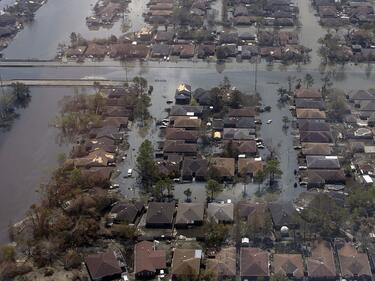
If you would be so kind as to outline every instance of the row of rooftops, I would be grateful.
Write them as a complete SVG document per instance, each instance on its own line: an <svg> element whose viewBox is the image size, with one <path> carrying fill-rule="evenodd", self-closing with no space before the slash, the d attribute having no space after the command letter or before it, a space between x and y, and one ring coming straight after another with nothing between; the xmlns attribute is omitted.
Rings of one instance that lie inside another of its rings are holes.
<svg viewBox="0 0 375 281"><path fill-rule="evenodd" d="M239 248L239 257L235 247L224 247L213 257L205 258L201 248L174 248L170 270L172 278L198 278L202 272L202 264L218 281L225 277L233 281L237 275L237 259L239 264L239 275L242 280L261 278L269 279L274 274L280 274L294 280L302 280L306 277L312 280L336 280L340 276L346 279L351 279L371 280L372 276L369 260L367 254L358 252L351 243L336 242L334 249L328 241L313 241L309 256L304 257L300 254L284 254L276 253L272 254L259 248L243 247ZM168 270L167 250L158 248L158 243L149 241L143 241L136 244L134 248L134 271L136 279L150 278ZM120 275L122 270L115 252L108 250L107 252L86 257L85 262L92 280ZM336 249L340 267L336 267L334 259Z"/></svg>
<svg viewBox="0 0 375 281"><path fill-rule="evenodd" d="M299 129L299 140L301 144L301 154L304 160L307 171L304 173L307 179L307 187L323 187L327 184L341 184L345 183L345 175L341 167L338 156L332 155L332 148L334 139L332 135L329 123L327 124L325 110L326 106L321 93L317 88L300 88L295 91L294 105L296 112L298 131Z"/></svg>

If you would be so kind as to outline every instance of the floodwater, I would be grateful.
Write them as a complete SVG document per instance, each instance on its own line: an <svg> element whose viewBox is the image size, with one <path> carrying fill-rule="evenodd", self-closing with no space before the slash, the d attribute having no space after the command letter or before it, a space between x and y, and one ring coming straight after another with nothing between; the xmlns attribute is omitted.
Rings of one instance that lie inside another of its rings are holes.
<svg viewBox="0 0 375 281"><path fill-rule="evenodd" d="M30 205L36 202L39 197L36 191L41 183L48 181L51 171L56 168L58 155L69 151L66 145L61 146L57 144L57 129L49 126L58 112L58 102L63 96L70 95L73 91L60 88L32 88L31 91L32 98L27 108L20 110L20 116L14 123L10 130L0 135L0 190L1 194L0 215L0 241L7 240L7 229L10 222L14 223L23 218Z"/></svg>

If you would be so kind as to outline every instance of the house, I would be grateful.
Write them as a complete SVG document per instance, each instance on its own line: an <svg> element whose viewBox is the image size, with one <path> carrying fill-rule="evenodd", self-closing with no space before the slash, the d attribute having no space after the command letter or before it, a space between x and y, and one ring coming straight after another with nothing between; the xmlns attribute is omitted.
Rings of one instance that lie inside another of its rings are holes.
<svg viewBox="0 0 375 281"><path fill-rule="evenodd" d="M194 98L197 102L199 104L202 106L211 106L213 101L214 95L211 91L202 89L203 88L198 88L193 92L193 96Z"/></svg>
<svg viewBox="0 0 375 281"><path fill-rule="evenodd" d="M299 131L330 131L330 127L328 123L327 123L323 120L315 120L303 119L299 119L298 121L298 125Z"/></svg>
<svg viewBox="0 0 375 281"><path fill-rule="evenodd" d="M153 44L151 48L151 56L154 58L159 58L168 57L171 49L169 45L158 43L157 44Z"/></svg>
<svg viewBox="0 0 375 281"><path fill-rule="evenodd" d="M296 211L291 202L273 202L268 205L269 210L270 210L274 228L279 229L283 226L288 226L286 227L292 228L296 226L296 221L295 223L294 217L296 213Z"/></svg>
<svg viewBox="0 0 375 281"><path fill-rule="evenodd" d="M115 161L115 157L114 154L108 153L102 149L98 149L96 150L91 152L86 156L85 157L72 159L73 163L75 167L83 167L87 168L96 167L104 167L108 166L109 163L113 163Z"/></svg>
<svg viewBox="0 0 375 281"><path fill-rule="evenodd" d="M255 109L254 107L242 107L244 108L234 109L230 109L227 115L230 117L255 117L256 114Z"/></svg>
<svg viewBox="0 0 375 281"><path fill-rule="evenodd" d="M159 43L161 42L172 43L174 36L174 32L170 31L162 31L158 30L156 34L154 40Z"/></svg>
<svg viewBox="0 0 375 281"><path fill-rule="evenodd" d="M159 172L157 173L163 177L166 177L174 179L175 178L179 178L180 174L180 163L173 161L165 160L161 160L163 161L157 161L155 162L157 171Z"/></svg>
<svg viewBox="0 0 375 281"><path fill-rule="evenodd" d="M224 148L230 149L232 151L236 154L238 155L255 156L257 152L257 148L255 140L245 140L241 141L231 140L225 140L224 143Z"/></svg>
<svg viewBox="0 0 375 281"><path fill-rule="evenodd" d="M119 223L121 223L134 224L137 218L141 215L144 210L144 204L141 202L119 202L113 206L110 212L111 216L114 220L114 222Z"/></svg>
<svg viewBox="0 0 375 281"><path fill-rule="evenodd" d="M223 119L224 127L227 128L255 128L255 121L253 117L226 117Z"/></svg>
<svg viewBox="0 0 375 281"><path fill-rule="evenodd" d="M342 277L348 280L372 280L372 275L369 261L368 257L366 253L360 253L352 244L348 243L341 244L336 244Z"/></svg>
<svg viewBox="0 0 375 281"><path fill-rule="evenodd" d="M147 209L146 223L146 227L153 228L168 228L172 227L175 210L175 203L155 202L150 202Z"/></svg>
<svg viewBox="0 0 375 281"><path fill-rule="evenodd" d="M183 140L187 143L196 143L199 136L199 132L198 131L190 130L186 130L182 128L172 128L168 127L170 128L166 128L166 132L165 137L166 140Z"/></svg>
<svg viewBox="0 0 375 281"><path fill-rule="evenodd" d="M215 54L215 45L213 44L201 44L198 46L197 55L199 59L204 59L208 57L216 55Z"/></svg>
<svg viewBox="0 0 375 281"><path fill-rule="evenodd" d="M123 133L118 131L120 130L116 127L111 127L105 126L107 127L96 128L92 129L89 134L90 139L91 138L95 138L99 139L103 137L107 137L113 139L115 143L116 144L121 143L123 139Z"/></svg>
<svg viewBox="0 0 375 281"><path fill-rule="evenodd" d="M102 125L104 127L111 127L118 128L118 130L122 130L127 128L128 126L128 117L107 117L103 120Z"/></svg>
<svg viewBox="0 0 375 281"><path fill-rule="evenodd" d="M86 57L93 58L104 58L107 54L108 50L106 46L97 44L95 43L90 43L87 48L84 54Z"/></svg>
<svg viewBox="0 0 375 281"><path fill-rule="evenodd" d="M298 254L274 254L273 259L273 272L276 274L281 274L285 276L290 280L302 280L304 276L304 267L303 262L302 255Z"/></svg>
<svg viewBox="0 0 375 281"><path fill-rule="evenodd" d="M323 156L321 155L313 156L310 155L306 157L306 162L308 170L309 169L340 169L340 164L337 156Z"/></svg>
<svg viewBox="0 0 375 281"><path fill-rule="evenodd" d="M305 109L297 108L296 111L296 115L298 119L326 119L326 115L325 112L318 109Z"/></svg>
<svg viewBox="0 0 375 281"><path fill-rule="evenodd" d="M346 181L346 177L344 171L341 169L318 169L308 169L307 172L307 187L310 188L323 188L326 184L337 185L344 185Z"/></svg>
<svg viewBox="0 0 375 281"><path fill-rule="evenodd" d="M152 278L158 273L162 270L167 269L166 262L166 254L165 250L157 250L155 246L154 242L147 241L143 241L136 244L134 248L134 272L137 279Z"/></svg>
<svg viewBox="0 0 375 281"><path fill-rule="evenodd" d="M169 116L201 116L203 113L203 106L199 106L183 105L176 105L172 107L169 113Z"/></svg>
<svg viewBox="0 0 375 281"><path fill-rule="evenodd" d="M238 161L238 174L242 177L254 177L259 171L263 171L265 164L263 161L254 159L255 158L239 158Z"/></svg>
<svg viewBox="0 0 375 281"><path fill-rule="evenodd" d="M175 96L176 104L189 104L191 99L191 86L187 84L183 83L181 83L176 90Z"/></svg>
<svg viewBox="0 0 375 281"><path fill-rule="evenodd" d="M335 265L333 251L331 245L325 241L315 242L311 250L311 256L307 260L307 271L309 280L319 281L322 280L330 280L332 281L337 279L337 273Z"/></svg>
<svg viewBox="0 0 375 281"><path fill-rule="evenodd" d="M236 44L238 41L238 33L237 33L224 32L220 34L219 43L222 44Z"/></svg>
<svg viewBox="0 0 375 281"><path fill-rule="evenodd" d="M220 281L225 280L229 281L230 280L234 281L236 276L236 247L225 247L220 250L216 255L214 259L207 259L206 270L212 274L215 280L219 280Z"/></svg>
<svg viewBox="0 0 375 281"><path fill-rule="evenodd" d="M298 98L305 98L321 100L322 99L322 95L318 88L300 88L295 90L295 97Z"/></svg>
<svg viewBox="0 0 375 281"><path fill-rule="evenodd" d="M173 117L172 123L173 121L173 127L178 128L183 128L189 130L196 130L200 128L201 126L201 121L198 117L192 116L194 117L186 116L178 116L174 118Z"/></svg>
<svg viewBox="0 0 375 281"><path fill-rule="evenodd" d="M210 159L210 163L209 170L214 176L221 179L222 180L232 180L235 175L235 159L233 158L214 157Z"/></svg>
<svg viewBox="0 0 375 281"><path fill-rule="evenodd" d="M172 55L177 56L178 56L183 59L186 59L194 57L195 51L195 45L191 44L181 44L177 45L174 45L172 48Z"/></svg>
<svg viewBox="0 0 375 281"><path fill-rule="evenodd" d="M208 204L207 213L207 217L209 221L213 221L217 223L233 223L234 217L234 207L233 203L210 203Z"/></svg>
<svg viewBox="0 0 375 281"><path fill-rule="evenodd" d="M120 279L121 277L122 270L120 266L120 263L115 254L111 249L106 252L97 254L90 255L85 258L85 264L88 272L92 281L116 280Z"/></svg>
<svg viewBox="0 0 375 281"><path fill-rule="evenodd" d="M110 180L113 172L113 168L111 167L93 167L89 169L82 169L80 170L82 175L87 181L89 184L94 186L109 187L110 184Z"/></svg>
<svg viewBox="0 0 375 281"><path fill-rule="evenodd" d="M297 32L285 31L279 31L278 33L278 37L279 45L281 46L292 45L296 45L299 43L298 34Z"/></svg>
<svg viewBox="0 0 375 281"><path fill-rule="evenodd" d="M254 140L255 138L255 130L253 129L247 129L239 128L241 129L235 128L224 128L223 133L223 139L226 140Z"/></svg>
<svg viewBox="0 0 375 281"><path fill-rule="evenodd" d="M177 212L175 224L176 228L185 228L198 225L202 225L203 223L204 210L205 208L203 203L179 203L177 210Z"/></svg>
<svg viewBox="0 0 375 281"><path fill-rule="evenodd" d="M182 249L176 248L173 254L172 265L171 264L172 272L172 276L173 280L182 278L186 278L194 280L194 279L198 278L200 271L200 265L202 257L202 250L198 249Z"/></svg>
<svg viewBox="0 0 375 281"><path fill-rule="evenodd" d="M311 143L332 143L333 141L333 137L330 131L300 131L300 142Z"/></svg>
<svg viewBox="0 0 375 281"><path fill-rule="evenodd" d="M185 143L184 140L167 140L164 142L163 153L166 154L176 154L188 156L194 156L196 155L198 150L197 145L198 144L192 143Z"/></svg>
<svg viewBox="0 0 375 281"><path fill-rule="evenodd" d="M260 277L264 280L269 280L270 275L269 264L269 253L258 248L254 248L248 247L250 248L240 248L240 275L241 281L250 280L257 281Z"/></svg>
<svg viewBox="0 0 375 281"><path fill-rule="evenodd" d="M322 99L318 99L300 98L296 98L295 100L295 104L296 108L313 108L323 110L325 109L325 104L323 100Z"/></svg>
<svg viewBox="0 0 375 281"><path fill-rule="evenodd" d="M265 227L267 215L267 208L266 204L257 202L240 201L237 205L238 211L238 215L240 219L245 221L250 225L254 226L256 228L260 229Z"/></svg>
<svg viewBox="0 0 375 281"><path fill-rule="evenodd" d="M184 159L182 166L182 179L190 181L193 180L194 177L196 181L205 181L208 177L208 161L205 159Z"/></svg>
<svg viewBox="0 0 375 281"><path fill-rule="evenodd" d="M306 156L309 155L331 155L332 151L332 148L330 144L326 143L302 143L302 154Z"/></svg>

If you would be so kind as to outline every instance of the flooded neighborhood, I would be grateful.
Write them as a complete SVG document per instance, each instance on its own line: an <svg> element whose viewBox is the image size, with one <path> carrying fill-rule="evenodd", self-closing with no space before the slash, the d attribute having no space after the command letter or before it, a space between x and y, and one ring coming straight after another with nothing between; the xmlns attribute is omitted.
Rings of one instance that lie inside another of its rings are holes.
<svg viewBox="0 0 375 281"><path fill-rule="evenodd" d="M375 93L373 67L375 52L375 11L373 1L287 0L80 0L17 1L0 0L0 160L0 280L182 280L269 280L273 281L304 280L374 280L375 266Z"/></svg>

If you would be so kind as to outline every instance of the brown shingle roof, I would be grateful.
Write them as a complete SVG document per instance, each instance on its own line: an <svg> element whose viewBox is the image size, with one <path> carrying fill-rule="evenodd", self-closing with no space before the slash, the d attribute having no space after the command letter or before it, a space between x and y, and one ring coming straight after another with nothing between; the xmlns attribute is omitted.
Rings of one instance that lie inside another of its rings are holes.
<svg viewBox="0 0 375 281"><path fill-rule="evenodd" d="M344 278L352 278L356 276L360 277L361 276L371 276L371 271L369 262L367 254L363 253L359 253L351 244L345 243L342 247L338 249L338 255L340 264L341 272Z"/></svg>
<svg viewBox="0 0 375 281"><path fill-rule="evenodd" d="M196 144L186 143L182 140L166 140L164 144L164 149L163 147L164 153L196 153L197 151L197 146Z"/></svg>
<svg viewBox="0 0 375 281"><path fill-rule="evenodd" d="M258 248L241 248L240 253L240 277L266 277L270 276L268 262L269 264L269 253Z"/></svg>
<svg viewBox="0 0 375 281"><path fill-rule="evenodd" d="M295 96L298 98L318 98L316 99L322 98L322 95L319 89L313 88L302 88L295 90Z"/></svg>
<svg viewBox="0 0 375 281"><path fill-rule="evenodd" d="M255 117L255 108L253 107L242 107L244 108L236 109L230 109L228 113L228 116L231 117Z"/></svg>
<svg viewBox="0 0 375 281"><path fill-rule="evenodd" d="M264 167L264 162L262 161L258 161L252 158L241 158L239 159L238 160L238 174L242 176L247 176L245 175L250 174L255 175L258 171L262 171Z"/></svg>
<svg viewBox="0 0 375 281"><path fill-rule="evenodd" d="M208 259L207 262L207 270L220 280L224 277L234 277L236 274L236 248L234 247L227 247L227 248L220 249L222 250L216 255L215 259Z"/></svg>
<svg viewBox="0 0 375 281"><path fill-rule="evenodd" d="M255 226L263 227L265 224L265 220L267 209L266 205L267 204L255 202L257 203L242 201L244 202L239 202L237 206L238 206L239 217L242 219L246 219L249 225L250 224L251 224Z"/></svg>
<svg viewBox="0 0 375 281"><path fill-rule="evenodd" d="M135 274L138 274L142 272L149 272L156 273L156 270L165 269L166 267L166 255L165 250L158 250L154 249L154 243L147 241L143 241L136 244L134 250L134 262Z"/></svg>
<svg viewBox="0 0 375 281"><path fill-rule="evenodd" d="M209 220L213 220L218 223L221 222L232 222L234 217L234 207L233 203L209 203L208 205L207 212L207 216Z"/></svg>
<svg viewBox="0 0 375 281"><path fill-rule="evenodd" d="M165 138L168 140L176 140L193 141L197 141L199 133L198 131L190 130L186 130L182 128L167 128Z"/></svg>
<svg viewBox="0 0 375 281"><path fill-rule="evenodd" d="M233 150L237 151L240 154L255 154L257 151L256 143L255 140L244 140L240 141L230 140L226 140L225 142L224 140L224 145L231 145Z"/></svg>
<svg viewBox="0 0 375 281"><path fill-rule="evenodd" d="M172 275L181 276L198 276L200 271L200 263L202 255L202 250L194 249L175 249L173 256L172 263Z"/></svg>
<svg viewBox="0 0 375 281"><path fill-rule="evenodd" d="M284 274L282 275L292 276L295 278L302 278L304 275L304 269L302 255L298 254L275 254L273 258L274 259L273 264L274 272Z"/></svg>
<svg viewBox="0 0 375 281"><path fill-rule="evenodd" d="M298 109L300 108L296 109L296 115L298 119L325 119L326 117L326 116L325 112L318 109Z"/></svg>
<svg viewBox="0 0 375 281"><path fill-rule="evenodd" d="M332 149L330 145L327 143L303 143L302 146L302 154L305 155L329 155L332 153Z"/></svg>
<svg viewBox="0 0 375 281"><path fill-rule="evenodd" d="M154 202L150 202L148 206L147 214L146 219L146 224L172 224L174 214L175 210L175 205L174 203Z"/></svg>
<svg viewBox="0 0 375 281"><path fill-rule="evenodd" d="M235 160L234 158L230 158L214 157L216 158L212 158L210 162L210 169L212 169L216 172L217 172L220 177L233 177L235 174Z"/></svg>
<svg viewBox="0 0 375 281"><path fill-rule="evenodd" d="M109 251L102 253L92 255L85 257L85 262L90 275L93 280L98 280L107 277L109 277L123 273L122 272L119 263L113 251Z"/></svg>
<svg viewBox="0 0 375 281"><path fill-rule="evenodd" d="M306 156L306 160L307 166L310 169L338 169L340 168L340 164L338 159L337 156L321 156L323 155L314 156L308 155L310 156Z"/></svg>
<svg viewBox="0 0 375 281"><path fill-rule="evenodd" d="M308 276L311 278L332 278L336 276L336 269L334 261L333 253L331 245L327 241L322 241L315 244L312 250L311 257L308 258L307 265Z"/></svg>
<svg viewBox="0 0 375 281"><path fill-rule="evenodd" d="M332 143L333 141L333 137L330 131L300 131L300 141L303 142L323 143Z"/></svg>
<svg viewBox="0 0 375 281"><path fill-rule="evenodd" d="M177 128L200 128L201 124L201 120L196 118L197 117L187 117L179 116L175 118L174 119L174 127Z"/></svg>
<svg viewBox="0 0 375 281"><path fill-rule="evenodd" d="M194 222L203 221L204 211L204 204L202 203L179 203L177 211L176 219L175 224L194 224Z"/></svg>

